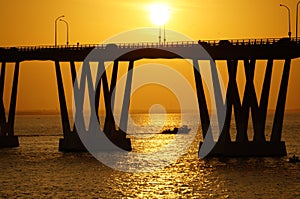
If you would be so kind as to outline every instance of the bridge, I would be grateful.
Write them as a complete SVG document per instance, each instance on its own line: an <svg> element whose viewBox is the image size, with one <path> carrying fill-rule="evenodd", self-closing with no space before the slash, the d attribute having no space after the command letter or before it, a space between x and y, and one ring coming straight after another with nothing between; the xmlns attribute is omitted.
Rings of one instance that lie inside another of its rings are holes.
<svg viewBox="0 0 300 199"><path fill-rule="evenodd" d="M115 88L118 74L119 62L129 62L128 71L134 69L134 62L141 59L191 59L194 67L194 79L197 93L203 139L212 139L212 133L209 129L210 120L205 93L198 61L211 59L199 51L199 46L205 49L211 57L213 62L217 60L226 60L229 79L225 99L216 99L217 103L227 107L224 127L216 144L210 153L211 156L281 156L286 155L285 143L281 139L291 61L293 59L300 57L300 42L292 38L280 38L276 39L253 39L231 40L187 41L169 42L163 44L146 42L142 43L129 43L90 45L39 46L1 47L0 52L1 71L0 80L0 147L14 147L19 146L18 137L14 135L14 127L20 63L24 61L30 61L37 60L54 62L59 98L63 137L60 141L59 150L64 151L81 151L85 149L78 135L78 130L74 124L73 131L69 119L65 95L64 84L62 79L60 62L69 62L74 91L84 94L84 88L79 88L76 79L77 73L74 62L83 62L89 56L91 61L98 61L98 73L102 71L97 88L89 87L90 92L95 96L95 109L99 109L100 89L103 88L106 114L103 131L108 138L119 147L128 151L131 151L131 143L125 132L119 129L126 129L127 125L126 120L130 103L130 96L125 94L130 92L132 81L132 73L128 73L124 95L120 126L117 126L111 110L112 92ZM273 66L274 60L284 60L280 86L270 140L266 140L265 128ZM8 118L6 119L3 95L6 63L15 63ZM262 94L258 102L253 80L257 60L267 60L266 72L264 76ZM246 79L244 95L240 98L236 79L239 60L243 61ZM232 141L230 137L230 120L234 115L237 131L236 140ZM106 74L104 65L104 61L113 61L113 72L110 81ZM254 140L249 140L247 132L250 112L251 111L254 133ZM89 64L83 64L83 70L86 70L84 78L90 80L91 70ZM83 118L82 111L76 111L76 118ZM219 85L215 84L215 91L218 91ZM216 70L211 66L212 73ZM90 56L94 53L98 56Z"/></svg>
<svg viewBox="0 0 300 199"><path fill-rule="evenodd" d="M208 40L167 42L164 44L150 42L130 43L118 43L114 44L118 51L122 52L127 50L148 49L146 53L137 57L131 54L132 57L123 57L118 59L121 61L125 61L146 58L155 58L156 55L152 55L149 53L149 49L163 49L167 50L176 48L182 50L195 47L195 46L202 45L212 57L216 60L227 60L231 58L243 59L253 57L256 59L266 59L270 58L277 59L284 59L287 57L294 58L299 57L295 49L300 42L295 40L294 38L290 39L286 38L268 38L266 39L262 39L222 40ZM112 44L88 44L84 45L71 45L49 46L30 46L8 47L0 47L0 52L1 54L0 61L5 62L15 62L35 60L40 60L79 61L83 61L92 49L98 49L100 51L106 51L107 47L111 47ZM163 54L160 58L176 58L176 55L169 55ZM187 58L193 56L186 53ZM230 48L230 51L224 50ZM284 52L280 52L280 50L284 50ZM107 57L106 60L111 59Z"/></svg>

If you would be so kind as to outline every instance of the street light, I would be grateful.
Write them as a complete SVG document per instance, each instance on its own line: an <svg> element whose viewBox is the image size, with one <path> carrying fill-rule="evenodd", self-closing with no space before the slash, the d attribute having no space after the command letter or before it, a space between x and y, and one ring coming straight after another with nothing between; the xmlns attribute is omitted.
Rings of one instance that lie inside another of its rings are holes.
<svg viewBox="0 0 300 199"><path fill-rule="evenodd" d="M63 19L61 19L59 20L65 23L67 28L67 33L66 31L67 35L66 37L67 41L66 43L68 46L69 42L69 26L68 22Z"/></svg>
<svg viewBox="0 0 300 199"><path fill-rule="evenodd" d="M163 24L163 44L164 46L166 42L166 35L165 24ZM159 27L159 44L161 44L162 42L161 43L162 37L162 25L160 26Z"/></svg>
<svg viewBox="0 0 300 199"><path fill-rule="evenodd" d="M164 46L166 42L166 35L165 24L163 24L163 44ZM161 44L162 42L161 43L162 37L162 26L159 26L159 38L158 36L159 40L159 44Z"/></svg>
<svg viewBox="0 0 300 199"><path fill-rule="evenodd" d="M66 17L63 15L60 16L55 19L55 48L57 45L57 21L61 18Z"/></svg>
<svg viewBox="0 0 300 199"><path fill-rule="evenodd" d="M166 42L166 36L165 23L164 25L164 46Z"/></svg>
<svg viewBox="0 0 300 199"><path fill-rule="evenodd" d="M299 0L297 4L296 15L296 43L298 39L298 9L300 2Z"/></svg>
<svg viewBox="0 0 300 199"><path fill-rule="evenodd" d="M291 40L291 24L290 11L289 7L288 7L285 5L281 4L279 5L285 7L288 11L288 20L289 28L288 35Z"/></svg>
<svg viewBox="0 0 300 199"><path fill-rule="evenodd" d="M152 4L150 8L150 18L155 25L159 26L159 35L158 37L159 41L159 45L161 45L162 35L162 25L163 27L163 43L165 46L166 40L166 36L165 25L169 19L170 15L169 10L167 6L163 4Z"/></svg>

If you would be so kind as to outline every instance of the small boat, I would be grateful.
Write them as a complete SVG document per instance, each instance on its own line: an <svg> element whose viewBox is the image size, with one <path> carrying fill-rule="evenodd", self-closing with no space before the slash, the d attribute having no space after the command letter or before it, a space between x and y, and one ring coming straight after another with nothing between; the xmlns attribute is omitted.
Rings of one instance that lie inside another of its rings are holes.
<svg viewBox="0 0 300 199"><path fill-rule="evenodd" d="M173 129L166 129L161 132L161 134L177 134L178 130L178 128L176 127Z"/></svg>
<svg viewBox="0 0 300 199"><path fill-rule="evenodd" d="M293 156L289 158L289 162L292 163L300 162L299 156L298 158L296 155L293 155Z"/></svg>
<svg viewBox="0 0 300 199"><path fill-rule="evenodd" d="M188 132L192 129L187 127L189 126L185 125L181 127L180 128L176 127L172 129L166 129L161 132L161 134L178 134L176 133L181 134L185 134L190 133Z"/></svg>

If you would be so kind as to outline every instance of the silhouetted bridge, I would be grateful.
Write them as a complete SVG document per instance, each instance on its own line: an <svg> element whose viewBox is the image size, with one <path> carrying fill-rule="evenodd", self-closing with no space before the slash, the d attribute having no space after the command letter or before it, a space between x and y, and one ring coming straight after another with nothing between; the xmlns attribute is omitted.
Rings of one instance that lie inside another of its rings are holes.
<svg viewBox="0 0 300 199"><path fill-rule="evenodd" d="M123 43L113 44L119 52L130 50L135 50L134 54L125 55L119 58L120 61L125 61L146 58L156 58L157 54L157 51L149 51L149 49L161 49L166 50L179 49L183 51L186 50L187 59L195 55L190 53L190 48L197 47L200 43L215 60L242 59L246 59L252 57L256 59L267 59L271 58L276 59L284 59L288 57L292 58L299 57L296 50L300 42L284 39L262 39L230 40L183 41L173 42L169 42L162 44L148 42L132 43ZM32 46L6 47L0 48L1 58L0 56L0 61L5 62L13 62L29 60L40 60L79 61L83 61L92 49L97 49L100 51L106 51L111 49L106 47L112 47L112 44L88 44L86 45L72 45L50 46ZM167 53L163 53L160 51L160 58L179 58L178 55ZM143 53L137 53L135 52L140 49L144 49ZM111 59L107 58L105 59L109 60Z"/></svg>
<svg viewBox="0 0 300 199"><path fill-rule="evenodd" d="M88 45L46 46L4 47L0 49L0 62L2 62L0 81L0 93L1 97L0 108L0 147L13 147L19 145L18 139L14 134L14 124L20 62L24 61L43 60L54 61L56 74L64 139L60 140L59 150L68 151L85 150L78 136L76 126L71 130L60 66L60 62L70 62L70 68L73 85L73 89L84 95L85 83L79 87L76 81L77 73L74 62L83 62L88 56L90 61L98 61L98 70L97 75L100 80L96 87L89 86L89 90L95 97L95 109L99 108L100 91L101 83L103 88L106 114L103 131L111 141L121 148L131 151L130 139L126 138L126 134L117 127L111 108L112 92L115 88L118 74L119 62L124 61L129 61L128 71L132 70L134 66L134 61L141 59L153 59L157 58L166 59L178 58L183 59L192 59L194 67L194 74L203 135L204 139L212 139L212 134L209 129L210 119L198 60L209 60L210 57L198 50L200 45L205 49L212 58L211 62L218 60L226 60L229 78L227 88L226 99L215 99L219 105L227 106L224 128L216 145L210 154L214 155L235 156L271 156L286 155L285 143L281 141L282 130L291 60L300 57L300 43L292 39L283 38L279 39L224 40L173 42L168 42L164 44L152 43L131 43ZM266 141L265 130L273 65L274 60L284 60L282 76L270 141ZM6 120L3 98L4 82L6 66L9 61L15 64L8 119ZM258 101L253 81L256 64L256 60L267 60L267 64L260 101ZM132 81L132 73L128 72L127 77L120 124L120 129L127 129L127 119L130 100L130 92ZM246 80L244 95L240 99L236 78L239 59L243 61ZM234 111L237 133L235 142L231 141L230 134L230 120L233 115L232 111ZM113 69L109 87L104 65L104 61L114 61ZM247 134L250 111L251 111L254 133L254 139L250 141ZM83 64L84 74L81 78L92 82L90 64ZM75 117L83 119L82 112L78 109ZM214 86L217 93L220 86L214 81ZM216 70L211 63L212 74Z"/></svg>

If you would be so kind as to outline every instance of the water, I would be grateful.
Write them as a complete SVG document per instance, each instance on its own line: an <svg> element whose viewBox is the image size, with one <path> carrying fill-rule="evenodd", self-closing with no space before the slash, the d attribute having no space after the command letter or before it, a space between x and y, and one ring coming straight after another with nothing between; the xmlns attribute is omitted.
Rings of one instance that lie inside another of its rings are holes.
<svg viewBox="0 0 300 199"><path fill-rule="evenodd" d="M59 116L29 116L23 115L16 118L16 134L19 135L20 147L11 149L0 149L0 184L0 198L300 198L300 164L287 163L288 157L276 158L214 158L206 160L201 160L197 157L198 141L194 142L188 152L182 156L174 163L160 170L149 173L128 173L114 170L100 163L88 153L64 153L58 152L58 139L62 137L60 120ZM286 113L282 140L286 141L288 156L295 154L300 157L300 113ZM172 139L174 135L157 135L153 135L145 139L136 139L132 141L135 151L147 152L160 147ZM174 114L167 117L166 124L167 128L176 126L179 115ZM137 115L135 120L139 125L150 122L147 115ZM150 134L156 132L158 127L154 124L148 127ZM270 113L266 131L270 131L270 126L272 115ZM193 126L193 120L186 121L188 126Z"/></svg>

